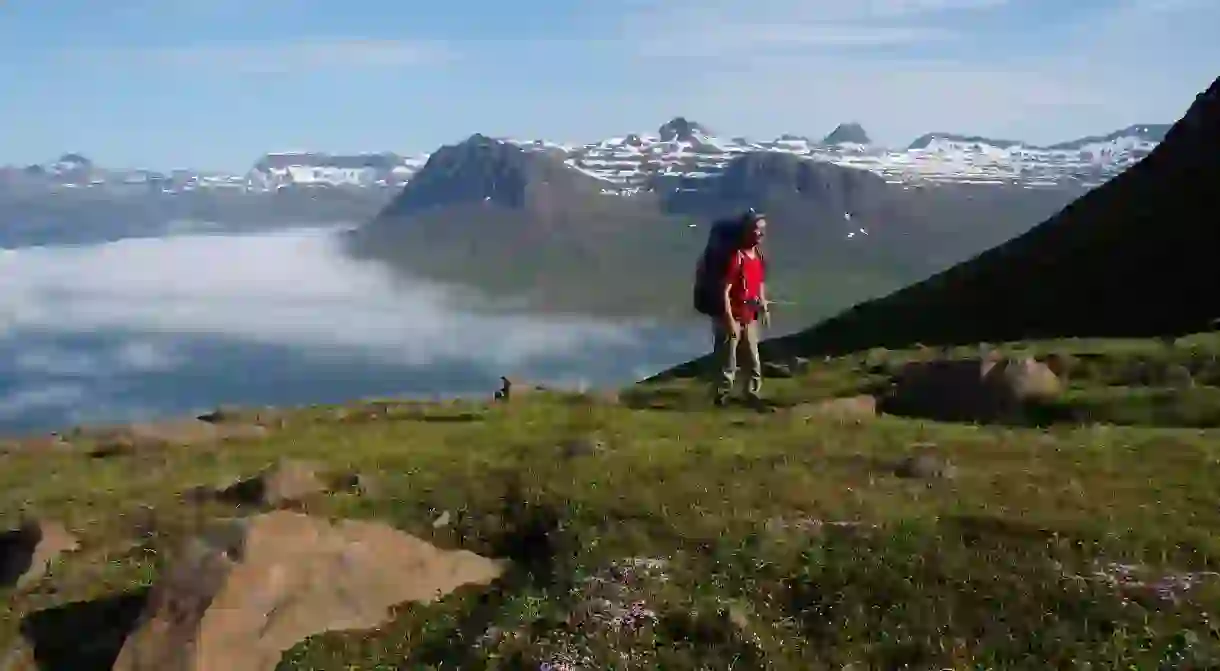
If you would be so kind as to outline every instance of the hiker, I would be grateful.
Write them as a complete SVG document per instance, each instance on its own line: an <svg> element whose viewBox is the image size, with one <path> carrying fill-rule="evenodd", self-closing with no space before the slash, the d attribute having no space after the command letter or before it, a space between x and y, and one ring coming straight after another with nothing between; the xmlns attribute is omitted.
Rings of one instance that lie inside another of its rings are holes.
<svg viewBox="0 0 1220 671"><path fill-rule="evenodd" d="M732 393L739 368L739 358L743 358L742 367L748 378L746 382L746 400L752 403L761 403L762 372L759 352L760 328L769 326L769 313L765 287L766 261L759 247L767 229L765 216L751 209L734 220L715 223L696 275L695 308L711 318L714 338L713 360L717 370L714 385L714 403L719 406L725 405Z"/></svg>

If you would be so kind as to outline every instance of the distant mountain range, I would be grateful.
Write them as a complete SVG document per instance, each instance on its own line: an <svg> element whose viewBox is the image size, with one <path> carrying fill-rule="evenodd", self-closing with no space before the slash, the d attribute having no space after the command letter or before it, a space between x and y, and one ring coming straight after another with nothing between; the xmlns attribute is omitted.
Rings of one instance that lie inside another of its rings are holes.
<svg viewBox="0 0 1220 671"><path fill-rule="evenodd" d="M1168 125L1136 125L1109 133L1043 146L1017 141L936 132L922 136L903 149L875 146L860 123L843 123L819 141L793 134L766 141L719 136L703 125L680 116L660 126L654 134L633 134L585 144L566 144L544 140L501 139L524 149L562 157L568 164L603 180L609 190L635 191L655 177L707 177L723 169L735 157L749 152L772 151L868 170L891 181L915 184L964 183L999 183L1038 187L1066 185L1097 186L1148 154L1163 138ZM427 162L429 155L404 156L391 152L359 154L330 154L304 151L273 153L262 156L243 174L182 170L108 169L79 154L68 154L43 165L0 167L0 189L99 189L118 194L181 193L203 190L266 192L292 188L324 188L390 190L401 188Z"/></svg>

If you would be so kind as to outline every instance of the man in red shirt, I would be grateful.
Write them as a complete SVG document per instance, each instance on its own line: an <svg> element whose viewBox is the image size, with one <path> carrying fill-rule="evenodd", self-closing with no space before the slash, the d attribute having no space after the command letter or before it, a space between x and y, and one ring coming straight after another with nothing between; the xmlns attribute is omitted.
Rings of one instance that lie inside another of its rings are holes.
<svg viewBox="0 0 1220 671"><path fill-rule="evenodd" d="M765 287L766 262L759 248L766 232L766 221L763 215L751 212L746 218L741 243L732 255L721 283L724 300L724 313L712 318L715 342L713 356L720 371L715 386L715 405L724 405L732 393L739 366L738 357L744 357L744 369L748 378L746 390L747 401L761 402L762 371L759 352L760 326L770 326Z"/></svg>

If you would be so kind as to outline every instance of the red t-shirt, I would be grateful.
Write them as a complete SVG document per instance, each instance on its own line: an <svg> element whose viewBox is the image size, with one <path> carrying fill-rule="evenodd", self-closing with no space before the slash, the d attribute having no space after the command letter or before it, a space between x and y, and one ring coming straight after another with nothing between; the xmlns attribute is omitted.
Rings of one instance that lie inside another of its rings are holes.
<svg viewBox="0 0 1220 671"><path fill-rule="evenodd" d="M726 275L724 279L725 285L730 287L729 296L732 314L739 323L747 324L757 319L758 307L748 305L747 301L756 300L760 297L765 271L764 260L757 252L751 257L744 252L733 253L728 265Z"/></svg>

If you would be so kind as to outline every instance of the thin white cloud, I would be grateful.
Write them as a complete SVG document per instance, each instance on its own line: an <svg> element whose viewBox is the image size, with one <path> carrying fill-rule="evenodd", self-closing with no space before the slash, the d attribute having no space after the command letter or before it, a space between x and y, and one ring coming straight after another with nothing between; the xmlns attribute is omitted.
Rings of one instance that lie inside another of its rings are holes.
<svg viewBox="0 0 1220 671"><path fill-rule="evenodd" d="M689 0L642 2L626 13L621 32L623 40L634 45L633 52L644 57L684 55L694 57L764 54L773 50L827 50L901 45L952 39L957 33L937 20L958 13L993 9L1007 4L1008 0L861 0L854 2L835 0L711 0L696 2Z"/></svg>
<svg viewBox="0 0 1220 671"><path fill-rule="evenodd" d="M954 34L947 30L909 26L874 26L843 24L827 24L805 25L757 23L747 27L718 25L705 27L682 41L663 36L640 40L635 49L636 55L646 57L669 56L685 56L704 58L710 54L720 57L737 58L743 55L782 52L790 53L818 49L860 49L952 39Z"/></svg>
<svg viewBox="0 0 1220 671"><path fill-rule="evenodd" d="M254 42L208 43L169 47L137 47L67 52L66 57L75 63L126 67L147 66L197 70L217 70L234 73L267 74L334 69L403 68L444 64L458 57L451 45L439 41L417 40L315 39L286 42Z"/></svg>

